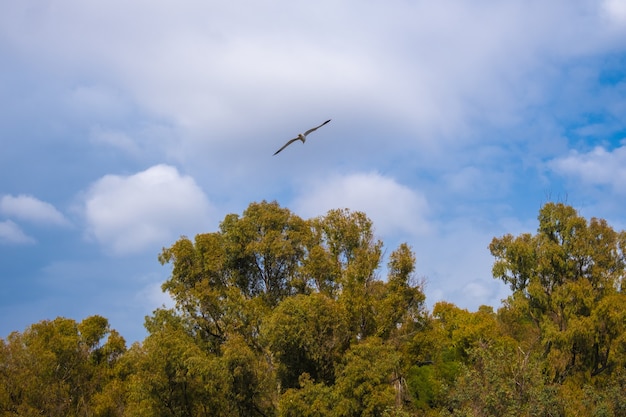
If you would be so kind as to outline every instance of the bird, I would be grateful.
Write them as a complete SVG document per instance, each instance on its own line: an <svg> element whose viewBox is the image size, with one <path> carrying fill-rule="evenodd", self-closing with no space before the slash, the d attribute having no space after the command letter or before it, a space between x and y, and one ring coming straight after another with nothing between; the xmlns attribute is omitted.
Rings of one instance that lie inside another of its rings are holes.
<svg viewBox="0 0 626 417"><path fill-rule="evenodd" d="M323 126L331 121L331 118L320 125L316 127L312 128L304 132L303 135L301 132L297 137L290 140L273 154L274 156L280 152L288 146L294 142L298 140L301 140L303 144L305 143L307 135L308 135Z"/></svg>

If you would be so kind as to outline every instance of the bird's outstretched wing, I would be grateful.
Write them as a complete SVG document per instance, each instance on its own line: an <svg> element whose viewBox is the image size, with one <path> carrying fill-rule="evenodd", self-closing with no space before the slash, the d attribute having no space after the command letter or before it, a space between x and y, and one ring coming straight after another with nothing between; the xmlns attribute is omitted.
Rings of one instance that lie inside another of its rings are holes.
<svg viewBox="0 0 626 417"><path fill-rule="evenodd" d="M295 138L290 140L277 151L272 155L274 155L278 154L280 152L285 148L295 141L300 140L304 143L305 139L307 135L323 126L331 121L331 118L320 125L311 129L307 130L304 134L302 134Z"/></svg>
<svg viewBox="0 0 626 417"><path fill-rule="evenodd" d="M297 137L290 140L278 150L272 155L274 155L278 154L280 152L295 141L299 140L299 138Z"/></svg>
<svg viewBox="0 0 626 417"><path fill-rule="evenodd" d="M312 128L308 130L304 133L304 136L306 136L312 132L318 129L331 121L331 118L320 125L314 128Z"/></svg>

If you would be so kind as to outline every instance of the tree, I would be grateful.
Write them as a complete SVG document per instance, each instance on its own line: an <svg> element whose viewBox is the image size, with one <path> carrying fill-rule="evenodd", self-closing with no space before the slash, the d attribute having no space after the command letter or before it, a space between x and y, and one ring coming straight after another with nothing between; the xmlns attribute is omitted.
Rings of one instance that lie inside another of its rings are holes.
<svg viewBox="0 0 626 417"><path fill-rule="evenodd" d="M424 314L424 296L420 286L413 282L414 256L407 244L391 254L388 282L378 280L376 274L382 258L382 242L374 238L372 223L364 213L345 210L331 210L324 216L305 221L274 202L251 203L241 216L234 214L226 215L217 232L197 235L193 242L185 236L162 252L158 259L163 263L173 263L172 274L162 287L176 300L176 309L169 321L179 314L184 332L206 355L220 363L228 376L229 404L239 404L234 412L240 414L269 413L280 401L275 395L305 387L333 386L337 380L337 369L349 347L375 335L386 340L416 330L415 324ZM158 332L160 320L158 314L146 323L150 333ZM178 354L174 352L166 358L173 360Z"/></svg>
<svg viewBox="0 0 626 417"><path fill-rule="evenodd" d="M384 339L409 333L421 329L424 324L426 315L424 306L425 296L420 285L415 282L413 275L415 268L415 256L410 248L406 243L402 243L397 249L390 254L388 265L388 276L386 282L377 281L379 292L375 295L374 307L375 311L376 335Z"/></svg>
<svg viewBox="0 0 626 417"><path fill-rule="evenodd" d="M127 380L130 400L127 411L128 415L149 416L225 416L232 415L231 405L228 401L229 389L229 375L224 365L215 356L200 348L184 318L178 316L171 310L158 309L152 317L146 318L146 327L150 333L142 345L134 344L126 356L129 363L130 374Z"/></svg>
<svg viewBox="0 0 626 417"><path fill-rule="evenodd" d="M32 325L22 333L14 332L1 344L2 362L0 374L1 396L5 400L0 403L2 413L22 415L79 416L94 415L93 399L110 380L111 375L108 371L125 350L125 343L118 333L109 329L108 320L100 316L91 316L79 323L71 319L59 317L51 321L42 321ZM102 345L102 341L108 333L110 338Z"/></svg>
<svg viewBox="0 0 626 417"><path fill-rule="evenodd" d="M221 224L219 232L197 235L194 243L184 236L170 248L164 248L158 259L163 263L174 263L172 275L163 285L164 291L168 291L176 301L178 309L190 317L199 336L209 343L214 352L219 353L219 346L226 341L228 334L235 332L241 334L252 344L259 327L258 317L255 312L276 306L284 297L306 290L296 276L304 254L304 241L309 233L306 222L274 203L252 203L241 217L234 214L227 215Z"/></svg>
<svg viewBox="0 0 626 417"><path fill-rule="evenodd" d="M347 313L349 322L356 337L362 339L374 334L376 330L372 299L372 287L375 281L375 272L379 267L382 255L382 241L375 239L373 233L373 224L363 212L351 212L347 210L330 210L326 216L316 221L314 226L319 228L323 237L321 244L329 253L333 262L337 265L340 272L337 278L337 283L340 290L338 298L343 305Z"/></svg>
<svg viewBox="0 0 626 417"><path fill-rule="evenodd" d="M276 202L270 203L252 203L244 212L242 218L234 214L226 216L220 227L225 240L226 264L232 279L243 294L249 297L260 295L269 306L274 306L283 298L296 292L302 292L304 289L297 279L297 273L304 255L304 244L309 235L310 230L306 222L286 209L279 206Z"/></svg>
<svg viewBox="0 0 626 417"><path fill-rule="evenodd" d="M578 215L574 208L561 204L548 203L540 210L538 231L536 235L524 234L516 238L510 235L494 238L490 245L491 252L496 258L493 268L494 277L509 284L513 293L507 305L523 310L535 325L547 360L547 371L556 382L562 382L569 376L576 373L593 377L611 369L616 365L612 353L616 351L618 338L623 331L623 316L617 312L624 302L623 281L626 274L626 232L615 232L605 221L593 218L589 221Z"/></svg>

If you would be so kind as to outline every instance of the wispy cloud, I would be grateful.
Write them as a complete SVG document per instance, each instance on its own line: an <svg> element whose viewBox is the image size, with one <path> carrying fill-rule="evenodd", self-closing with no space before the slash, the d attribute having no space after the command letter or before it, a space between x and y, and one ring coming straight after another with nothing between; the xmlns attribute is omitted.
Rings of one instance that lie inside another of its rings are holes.
<svg viewBox="0 0 626 417"><path fill-rule="evenodd" d="M156 165L144 171L129 176L107 175L95 182L89 189L84 198L84 211L88 234L116 254L127 254L162 246L181 235L187 233L197 233L211 221L212 208L206 196L191 177L180 174L176 168L166 165Z"/></svg>
<svg viewBox="0 0 626 417"><path fill-rule="evenodd" d="M4 195L0 200L0 213L4 214L5 216L35 223L56 225L61 226L66 226L70 224L63 214L56 209L52 204L42 201L32 196L26 195L20 195L16 196L8 195Z"/></svg>
<svg viewBox="0 0 626 417"><path fill-rule="evenodd" d="M584 184L594 186L608 186L615 192L621 194L626 194L626 141L622 141L621 146L611 150L599 146L587 152L579 152L573 149L569 155L554 159L550 165L556 172L563 175L580 181Z"/></svg>
<svg viewBox="0 0 626 417"><path fill-rule="evenodd" d="M10 220L0 221L0 243L11 244L31 244L36 242L35 239L29 236L22 231L19 226Z"/></svg>

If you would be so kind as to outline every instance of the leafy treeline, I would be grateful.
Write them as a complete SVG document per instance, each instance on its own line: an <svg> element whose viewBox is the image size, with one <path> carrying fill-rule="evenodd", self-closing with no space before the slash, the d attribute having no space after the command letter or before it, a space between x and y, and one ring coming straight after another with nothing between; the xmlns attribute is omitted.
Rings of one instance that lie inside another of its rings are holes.
<svg viewBox="0 0 626 417"><path fill-rule="evenodd" d="M512 294L496 312L486 305L473 312L439 301L430 312L425 309L422 285L414 276L415 256L405 243L389 254L386 280L378 278L384 245L374 237L371 221L362 213L335 209L323 217L305 220L274 203L252 203L242 215L226 215L217 232L197 235L193 241L184 237L162 251L158 260L172 265L172 275L162 286L176 301L176 309L159 309L146 319L148 338L127 348L122 337L100 315L78 322L64 318L37 323L0 341L0 416L575 416L626 416L626 232L615 232L604 220L581 218L573 208L548 202L540 211L538 233L494 238L489 248L494 257L493 275L510 285Z"/></svg>

